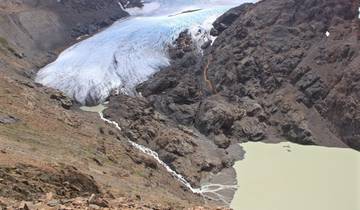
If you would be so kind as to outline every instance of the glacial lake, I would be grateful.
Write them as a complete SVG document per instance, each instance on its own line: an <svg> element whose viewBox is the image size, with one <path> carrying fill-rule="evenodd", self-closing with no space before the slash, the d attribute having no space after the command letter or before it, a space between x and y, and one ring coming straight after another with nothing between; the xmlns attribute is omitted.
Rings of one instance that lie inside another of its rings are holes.
<svg viewBox="0 0 360 210"><path fill-rule="evenodd" d="M101 104L100 104L96 106L83 106L79 108L83 111L89 112L93 112L97 113L101 112L107 108L105 105Z"/></svg>
<svg viewBox="0 0 360 210"><path fill-rule="evenodd" d="M317 146L304 146L286 142L277 144L270 144L249 142L240 145L246 150L245 159L235 163L235 169L237 174L238 188L230 207L237 210L360 210L360 152L351 149L339 148L329 148Z"/></svg>

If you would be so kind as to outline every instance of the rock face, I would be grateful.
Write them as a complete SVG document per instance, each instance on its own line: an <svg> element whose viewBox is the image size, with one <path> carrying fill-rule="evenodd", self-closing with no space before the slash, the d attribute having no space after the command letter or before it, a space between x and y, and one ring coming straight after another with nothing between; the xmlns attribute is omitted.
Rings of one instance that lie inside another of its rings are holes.
<svg viewBox="0 0 360 210"><path fill-rule="evenodd" d="M109 108L104 111L104 116L118 122L120 127L124 130L125 136L130 140L140 144L145 145L158 153L160 158L168 165L179 173L185 176L188 181L195 187L199 185L201 178L211 172L215 173L232 164L233 160L228 156L225 150L219 149L206 138L194 129L180 125L163 114L155 110L148 102L143 99L123 95L111 96ZM132 159L137 163L143 163L151 168L157 169L157 163L143 158L139 161L137 155ZM225 146L228 143L219 143Z"/></svg>
<svg viewBox="0 0 360 210"><path fill-rule="evenodd" d="M355 130L359 130L360 107L356 104L359 100L357 76L359 72L356 66L360 62L358 53L359 47L357 22L356 1L292 1L270 0L259 3L254 7L245 5L237 8L239 16L231 25L219 35L209 53L212 58L212 62L208 70L208 74L218 93L229 96L242 98L247 97L255 100L264 111L265 125L275 127L279 134L289 140L304 144L316 144L330 146L341 146L342 142L359 150L360 138ZM220 21L226 21L229 14L225 14Z"/></svg>
<svg viewBox="0 0 360 210"><path fill-rule="evenodd" d="M173 60L171 66L164 69L139 86L138 89L150 104L148 106L166 116L166 123L170 120L201 134L208 143L217 147L219 151L227 152L226 148L235 143L249 141L277 142L286 140L302 144L306 144L360 149L359 122L360 117L358 65L360 61L359 50L357 10L356 1L326 0L287 1L283 0L266 0L255 4L245 4L231 10L217 20L211 33L218 36L213 45L205 48L203 54L188 47L191 43L183 34L176 40L174 48L170 48L170 56ZM193 160L191 153L200 153L202 146L190 147L189 153L183 153L183 148L180 143L176 143L176 150L172 152L179 156L183 156ZM142 144L155 145L159 135L155 132ZM183 170L185 163L182 161L173 167L189 177L189 173ZM167 149L158 146L154 148L160 153ZM110 100L110 104L127 102ZM118 114L112 114L113 119L117 119ZM169 156L161 156L165 160L169 160ZM222 156L224 161L228 156Z"/></svg>
<svg viewBox="0 0 360 210"><path fill-rule="evenodd" d="M238 7L234 8L230 10L220 17L213 23L213 27L211 31L211 35L216 36L217 36L230 26L235 21L239 18L239 16L246 12L250 9L254 7L254 4L248 3L244 3L246 4L243 4Z"/></svg>

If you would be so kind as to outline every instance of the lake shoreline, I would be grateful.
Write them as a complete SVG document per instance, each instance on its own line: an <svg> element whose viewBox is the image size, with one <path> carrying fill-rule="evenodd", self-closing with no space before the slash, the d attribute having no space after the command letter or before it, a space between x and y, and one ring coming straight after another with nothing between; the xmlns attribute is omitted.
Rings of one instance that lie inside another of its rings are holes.
<svg viewBox="0 0 360 210"><path fill-rule="evenodd" d="M270 144L249 142L242 144L246 152L245 159L235 163L234 167L237 172L237 178L239 187L230 206L235 210L241 209L256 210L265 208L269 210L304 209L331 210L344 209L359 209L360 203L357 198L360 187L359 173L360 175L360 153L356 150L340 148L332 148L317 146L304 146L286 142L275 144ZM259 202L254 201L258 199Z"/></svg>

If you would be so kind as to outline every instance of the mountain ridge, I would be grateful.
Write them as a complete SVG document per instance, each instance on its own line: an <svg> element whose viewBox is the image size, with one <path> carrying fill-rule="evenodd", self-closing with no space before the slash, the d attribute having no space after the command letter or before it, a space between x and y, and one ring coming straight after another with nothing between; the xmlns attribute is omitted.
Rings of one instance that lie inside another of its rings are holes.
<svg viewBox="0 0 360 210"><path fill-rule="evenodd" d="M358 2L338 0L265 0L254 4L246 4L231 10L216 21L212 33L218 36L213 44L204 44L201 51L193 47L191 37L185 30L168 50L172 60L170 66L162 69L136 88L144 97L111 94L104 116L119 123L124 132L120 132L102 121L97 113L82 112L74 101L60 92L34 83L34 77L38 69L53 60L60 50L75 42L78 35L72 37L71 32L76 24L69 23L66 38L52 40L51 33L41 34L48 37L31 40L29 33L21 29L24 38L9 36L19 29L10 24L19 11L29 10L29 4L19 4L1 15L0 32L0 79L0 206L28 209L34 206L82 208L99 207L106 208L185 209L204 204L206 209L211 209L218 204L210 201L207 207L203 198L188 191L152 159L136 150L127 143L129 139L157 151L161 159L195 186L218 179L214 174L227 171L226 180L235 181L232 169L233 162L244 157L238 143L249 141L259 141L274 143L285 140L303 144L337 147L351 147L359 150L360 111L359 104L359 21L357 17ZM101 14L100 22L124 15L123 10L109 10L93 10ZM94 23L86 19L82 35L87 34ZM226 192L227 199L231 200L233 192ZM94 32L107 25L96 25ZM43 46L37 45L35 40L45 42ZM106 1L111 5L116 5L114 1ZM52 8L45 13L54 14ZM39 9L36 5L31 10L35 11ZM7 10L0 4L1 11Z"/></svg>

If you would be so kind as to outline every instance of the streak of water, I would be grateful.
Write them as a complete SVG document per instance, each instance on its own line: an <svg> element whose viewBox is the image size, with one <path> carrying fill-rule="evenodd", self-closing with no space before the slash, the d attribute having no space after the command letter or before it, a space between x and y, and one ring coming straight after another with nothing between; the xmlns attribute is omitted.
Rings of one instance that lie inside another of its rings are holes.
<svg viewBox="0 0 360 210"><path fill-rule="evenodd" d="M191 192L202 195L205 198L213 201L217 201L223 203L228 206L229 202L226 199L220 192L224 190L230 189L235 189L238 187L235 185L209 184L204 185L199 188L195 188L191 186L191 185L183 176L172 169L164 162L161 160L156 152L142 145L136 143L128 139L128 141L133 147L137 149L143 153L148 155L154 159L163 167L178 181L191 191ZM102 112L106 107L102 105L92 108L86 107L82 107L82 110L87 111L93 112L97 112L102 120L107 123L115 127L117 130L122 131L122 130L118 123L109 119L105 118Z"/></svg>

